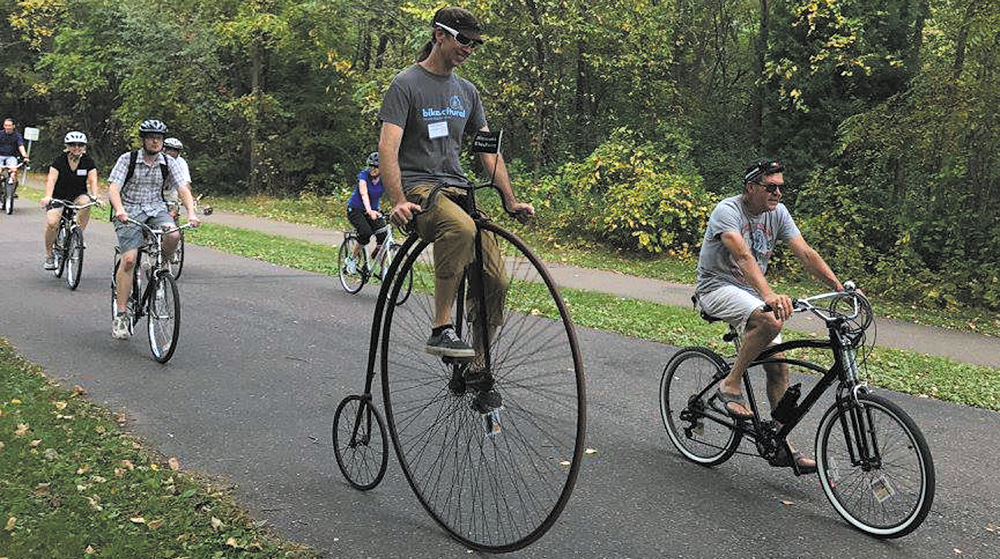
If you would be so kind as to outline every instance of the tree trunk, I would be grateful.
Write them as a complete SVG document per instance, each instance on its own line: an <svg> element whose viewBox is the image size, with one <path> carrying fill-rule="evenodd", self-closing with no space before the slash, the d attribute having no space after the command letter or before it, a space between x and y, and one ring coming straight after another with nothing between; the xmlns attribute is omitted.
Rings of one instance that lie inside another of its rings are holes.
<svg viewBox="0 0 1000 559"><path fill-rule="evenodd" d="M760 0L760 31L757 38L754 65L754 74L757 80L756 90L753 94L748 128L750 133L754 149L759 152L762 146L764 107L767 92L765 72L766 53L769 40L769 16L770 6L768 0Z"/></svg>
<svg viewBox="0 0 1000 559"><path fill-rule="evenodd" d="M533 169L535 176L540 175L547 150L548 138L547 129L550 113L546 75L546 52L544 40L541 35L542 25L539 11L534 0L525 0L525 5L537 32L534 41L534 53L536 70L535 107L534 156L534 162Z"/></svg>
<svg viewBox="0 0 1000 559"><path fill-rule="evenodd" d="M375 57L375 63L374 67L378 69L382 68L388 46L389 36L385 34L379 36L379 41Z"/></svg>
<svg viewBox="0 0 1000 559"><path fill-rule="evenodd" d="M261 48L258 44L253 50L251 76L252 106L249 120L250 144L250 155L249 159L250 169L249 177L250 185L250 191L255 193L260 191L258 161L260 147L258 141L259 119L259 113L261 98L261 91L262 55Z"/></svg>

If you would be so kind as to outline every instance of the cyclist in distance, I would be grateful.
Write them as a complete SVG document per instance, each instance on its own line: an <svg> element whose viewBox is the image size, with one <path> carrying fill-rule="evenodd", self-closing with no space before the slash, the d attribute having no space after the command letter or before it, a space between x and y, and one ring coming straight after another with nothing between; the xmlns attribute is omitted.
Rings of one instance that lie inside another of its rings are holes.
<svg viewBox="0 0 1000 559"><path fill-rule="evenodd" d="M132 286L132 270L135 265L138 250L144 242L142 230L134 224L128 222L129 217L155 228L166 228L175 227L175 222L169 215L163 194L165 190L176 188L183 202L191 224L196 227L199 222L194 210L194 203L181 169L174 159L162 154L163 143L167 128L163 122L151 118L140 124L139 131L142 147L138 150L121 154L109 176L109 198L115 217L114 221L118 243L122 256L117 278L117 306L112 329L112 337L124 340L129 338L128 318L126 314L126 302ZM179 232L175 231L164 235L164 263L169 262L180 238Z"/></svg>
<svg viewBox="0 0 1000 559"><path fill-rule="evenodd" d="M77 205L83 205L93 199L97 191L98 175L96 164L86 151L88 142L85 134L78 131L69 131L64 138L65 150L50 164L44 195L39 201L46 211L46 223L44 236L45 256L43 268L47 270L54 270L56 265L53 255L53 244L55 240L64 208L61 204L53 204L51 200L70 200ZM82 231L86 228L90 215L90 207L77 212L77 220Z"/></svg>
<svg viewBox="0 0 1000 559"><path fill-rule="evenodd" d="M462 359L473 359L477 352L458 336L452 323L451 310L465 267L474 260L476 227L471 217L453 200L466 192L460 187L469 185L458 161L464 135L489 130L477 87L454 73L482 42L480 26L472 14L461 8L449 7L437 10L431 22L432 37L424 46L417 62L395 76L384 98L380 113L382 122L379 147L381 169L389 198L394 205L389 219L401 227L414 218L414 212L423 212L415 219L415 229L421 238L432 243L435 272L434 315L425 349L430 354ZM493 234L481 234L487 299L493 303L486 311L491 332L500 323L506 280L497 244ZM481 158L485 168L496 169L494 181L501 191L505 205L525 219L534 214L533 206L518 202L512 190L502 155L482 153ZM431 207L423 209L428 195L436 185L447 185Z"/></svg>
<svg viewBox="0 0 1000 559"><path fill-rule="evenodd" d="M379 210L379 201L384 191L384 183L379 171L379 155L376 151L367 157L367 168L358 173L357 185L347 204L347 216L350 223L354 226L358 236L358 244L353 255L354 260L347 263L349 269L353 273L356 260L361 250L365 250L373 234L376 236L376 245L373 254L378 251L387 236L386 231L374 233L385 226L385 221Z"/></svg>
<svg viewBox="0 0 1000 559"><path fill-rule="evenodd" d="M174 159L179 166L184 178L182 179L187 186L189 191L191 191L191 177L187 161L180 155L184 148L182 143L178 138L166 138L163 142L163 150L166 155ZM171 217L176 221L179 216L180 203L177 189L173 188L163 193Z"/></svg>
<svg viewBox="0 0 1000 559"><path fill-rule="evenodd" d="M26 163L30 161L24 145L23 138L20 133L15 130L15 124L12 118L6 118L3 123L3 131L0 131L0 166L8 167L15 183L17 183L18 167L17 156L18 152Z"/></svg>
<svg viewBox="0 0 1000 559"><path fill-rule="evenodd" d="M748 366L768 345L781 342L780 330L793 311L789 295L775 293L765 278L769 259L778 240L785 241L808 272L834 290L842 291L844 287L821 256L807 244L785 206L780 202L785 186L782 163L764 158L748 165L744 174L742 194L722 200L712 212L704 237L699 259L696 296L702 311L737 327L741 340L739 351L727 377L719 385L716 393L730 416L739 419L752 419L741 389L741 379ZM789 382L789 371L785 365L765 365L767 393L772 409L784 394ZM791 466L794 459L802 473L816 472L816 462L793 450L791 457L785 451L771 463L775 466ZM774 312L762 312L766 303Z"/></svg>

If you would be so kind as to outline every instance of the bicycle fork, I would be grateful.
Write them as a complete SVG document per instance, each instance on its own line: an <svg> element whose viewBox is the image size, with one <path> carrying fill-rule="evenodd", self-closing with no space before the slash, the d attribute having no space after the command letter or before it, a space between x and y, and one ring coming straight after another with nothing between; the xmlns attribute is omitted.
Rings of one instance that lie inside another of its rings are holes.
<svg viewBox="0 0 1000 559"><path fill-rule="evenodd" d="M839 399L837 404L841 411L839 420L851 461L853 466L860 466L863 472L867 472L881 468L881 459L878 441L873 422L870 408L864 406L854 397L846 399Z"/></svg>

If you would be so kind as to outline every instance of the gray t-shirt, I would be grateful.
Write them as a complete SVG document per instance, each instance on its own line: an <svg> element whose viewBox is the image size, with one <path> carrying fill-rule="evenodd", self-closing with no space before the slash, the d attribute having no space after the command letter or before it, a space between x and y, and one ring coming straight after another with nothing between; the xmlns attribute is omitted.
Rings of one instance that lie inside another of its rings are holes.
<svg viewBox="0 0 1000 559"><path fill-rule="evenodd" d="M403 191L408 190L418 184L430 182L465 186L467 182L460 165L459 154L464 134L473 133L487 125L478 90L470 82L452 73L446 76L433 74L416 63L396 75L384 97L380 113L381 120L399 126L404 130L398 155Z"/></svg>
<svg viewBox="0 0 1000 559"><path fill-rule="evenodd" d="M717 205L710 217L699 256L697 294L705 294L726 285L733 285L759 296L745 280L743 274L732 255L722 242L721 235L726 232L736 232L741 235L755 258L762 274L766 274L769 259L778 240L788 241L801 234L785 206L779 203L775 209L752 217L744 208L741 194L723 200Z"/></svg>

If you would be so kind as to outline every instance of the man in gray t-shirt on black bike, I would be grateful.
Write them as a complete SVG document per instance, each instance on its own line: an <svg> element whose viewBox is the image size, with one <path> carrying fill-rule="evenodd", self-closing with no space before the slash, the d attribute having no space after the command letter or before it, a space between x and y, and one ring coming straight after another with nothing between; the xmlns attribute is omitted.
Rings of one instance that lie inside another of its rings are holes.
<svg viewBox="0 0 1000 559"><path fill-rule="evenodd" d="M765 278L769 259L778 240L785 241L809 273L836 291L843 291L841 283L820 255L806 243L785 206L780 203L784 184L782 163L768 159L750 163L743 177L743 194L722 200L713 210L704 237L699 259L697 293L698 304L705 313L735 326L740 334L741 346L729 374L719 385L717 395L730 416L739 419L753 418L741 393L741 379L749 364L771 343L780 343L780 330L793 311L790 296L775 293ZM773 409L784 394L789 382L789 372L786 365L766 366L768 398ZM792 455L780 454L772 465L789 467L794 459L801 473L816 472L816 462L793 450ZM766 303L774 312L762 312Z"/></svg>

